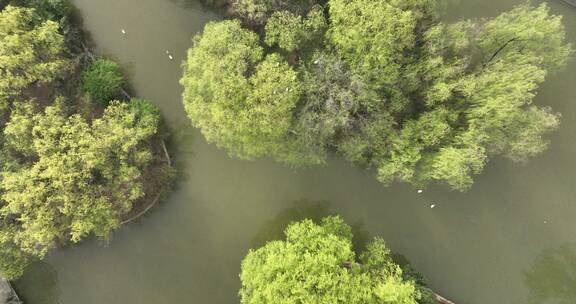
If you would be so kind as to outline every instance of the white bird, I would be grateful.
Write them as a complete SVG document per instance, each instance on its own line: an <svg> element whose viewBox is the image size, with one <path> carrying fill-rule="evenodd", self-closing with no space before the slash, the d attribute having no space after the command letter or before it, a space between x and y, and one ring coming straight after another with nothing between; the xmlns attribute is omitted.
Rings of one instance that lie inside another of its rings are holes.
<svg viewBox="0 0 576 304"><path fill-rule="evenodd" d="M124 35L126 35L126 30L125 29L121 29L121 33Z"/></svg>
<svg viewBox="0 0 576 304"><path fill-rule="evenodd" d="M173 56L172 55L168 55L168 58L171 60L173 60Z"/></svg>
<svg viewBox="0 0 576 304"><path fill-rule="evenodd" d="M170 53L167 49L165 52L168 56Z"/></svg>
<svg viewBox="0 0 576 304"><path fill-rule="evenodd" d="M419 193L423 193L423 190L422 189L418 189L417 192L417 193L421 194Z"/></svg>
<svg viewBox="0 0 576 304"><path fill-rule="evenodd" d="M431 204L430 207L431 209L435 208L436 205L435 204Z"/></svg>

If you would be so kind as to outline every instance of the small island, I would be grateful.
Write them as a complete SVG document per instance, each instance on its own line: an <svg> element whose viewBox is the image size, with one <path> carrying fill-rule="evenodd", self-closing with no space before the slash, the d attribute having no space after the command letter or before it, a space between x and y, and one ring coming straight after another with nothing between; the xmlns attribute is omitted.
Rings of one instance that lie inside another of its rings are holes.
<svg viewBox="0 0 576 304"><path fill-rule="evenodd" d="M14 0L3 6L0 15L0 54L2 60L0 84L0 187L2 194L0 204L0 265L1 277L12 279L19 278L30 262L44 257L51 249L77 243L92 235L106 241L112 232L154 204L169 187L174 172L164 142L165 133L161 128L160 110L148 101L130 97L124 89L126 82L119 65L108 59L95 57L86 47L86 42L81 29L72 17L72 6L66 1L38 1Z"/></svg>

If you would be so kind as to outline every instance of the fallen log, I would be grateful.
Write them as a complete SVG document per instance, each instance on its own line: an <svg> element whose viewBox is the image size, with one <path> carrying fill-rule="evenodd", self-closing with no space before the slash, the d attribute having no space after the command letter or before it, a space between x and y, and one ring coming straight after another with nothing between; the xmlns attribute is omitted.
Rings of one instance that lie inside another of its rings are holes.
<svg viewBox="0 0 576 304"><path fill-rule="evenodd" d="M16 292L8 280L7 280L0 278L0 304L22 304L22 302L19 298Z"/></svg>
<svg viewBox="0 0 576 304"><path fill-rule="evenodd" d="M440 304L455 304L455 303L435 293L434 292L435 300Z"/></svg>

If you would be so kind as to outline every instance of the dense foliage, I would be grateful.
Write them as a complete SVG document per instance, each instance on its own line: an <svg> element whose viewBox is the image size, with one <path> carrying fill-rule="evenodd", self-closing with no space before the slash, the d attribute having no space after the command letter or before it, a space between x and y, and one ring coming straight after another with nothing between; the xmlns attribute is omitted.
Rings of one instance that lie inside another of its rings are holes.
<svg viewBox="0 0 576 304"><path fill-rule="evenodd" d="M116 96L124 84L124 78L121 72L118 64L108 59L101 58L94 61L82 74L82 88L84 92L88 93L93 100L105 105L110 99Z"/></svg>
<svg viewBox="0 0 576 304"><path fill-rule="evenodd" d="M35 9L7 6L0 13L0 106L3 110L8 106L12 98L21 94L21 91L38 82L50 82L66 65L66 60L61 56L64 49L64 37L59 31L58 23L48 20L43 21L36 19Z"/></svg>
<svg viewBox="0 0 576 304"><path fill-rule="evenodd" d="M548 108L531 104L533 98L548 72L564 66L572 51L566 40L560 17L551 15L547 6L533 7L525 4L490 20L464 21L448 24L439 21L432 0L329 0L325 8L311 2L289 1L237 0L232 5L240 19L209 23L201 34L195 37L184 67L184 104L193 124L201 130L208 140L227 150L231 155L248 159L267 156L295 166L325 163L328 152L337 151L356 164L377 169L379 180L386 184L398 179L422 186L432 181L442 181L459 190L466 190L473 184L473 175L481 172L491 156L501 155L516 161L524 161L546 149L547 142L544 136L558 127L560 115Z"/></svg>
<svg viewBox="0 0 576 304"><path fill-rule="evenodd" d="M67 22L68 2L64 0L17 0L11 2L20 6L6 5L0 13L0 100L4 106L3 117L5 121L0 126L0 276L12 279L20 276L31 259L42 258L51 248L71 242L76 243L91 235L104 239L125 220L136 204L142 205L149 193L160 194L165 184L153 180L168 177L171 172L153 145L159 141L158 128L160 117L158 109L147 101L133 99L128 101L109 101L125 82L117 64L103 58L90 65L90 56L78 52L83 41L71 41L80 38Z"/></svg>
<svg viewBox="0 0 576 304"><path fill-rule="evenodd" d="M377 238L367 246L366 250L357 256L352 247L352 229L338 217L326 217L319 226L308 219L288 226L285 231L286 239L270 242L261 248L250 251L243 261L241 275L242 287L240 293L242 304L301 303L382 303L405 304L428 303L430 294L424 299L421 291L414 281L404 279L403 270L392 259L389 251L382 240Z"/></svg>
<svg viewBox="0 0 576 304"><path fill-rule="evenodd" d="M0 209L0 214L6 219L15 219L12 240L22 251L35 256L41 257L58 242L77 242L92 233L102 238L107 238L110 232L119 226L120 217L131 210L132 204L144 194L141 175L151 159L151 152L146 140L156 133L159 116L157 112L151 112L146 102L134 100L129 103L113 102L105 111L102 117L89 123L78 114L67 116L61 102L46 108L43 113L35 113L31 104L24 104L14 111L10 121L4 130L4 156L8 158L3 171L1 182L3 205Z"/></svg>

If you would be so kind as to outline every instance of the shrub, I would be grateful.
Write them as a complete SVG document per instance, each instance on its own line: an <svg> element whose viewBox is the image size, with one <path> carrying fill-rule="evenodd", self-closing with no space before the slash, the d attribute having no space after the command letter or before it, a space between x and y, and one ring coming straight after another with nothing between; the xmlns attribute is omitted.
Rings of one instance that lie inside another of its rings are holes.
<svg viewBox="0 0 576 304"><path fill-rule="evenodd" d="M106 105L121 89L125 82L124 78L117 63L107 59L96 59L82 74L82 89L84 92L89 94L93 101Z"/></svg>

